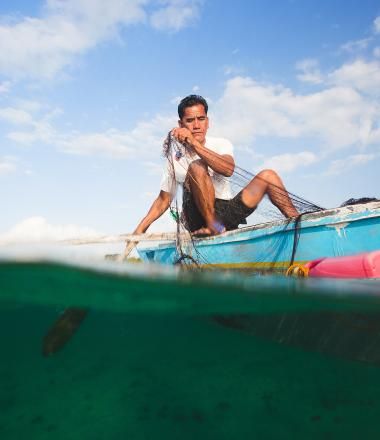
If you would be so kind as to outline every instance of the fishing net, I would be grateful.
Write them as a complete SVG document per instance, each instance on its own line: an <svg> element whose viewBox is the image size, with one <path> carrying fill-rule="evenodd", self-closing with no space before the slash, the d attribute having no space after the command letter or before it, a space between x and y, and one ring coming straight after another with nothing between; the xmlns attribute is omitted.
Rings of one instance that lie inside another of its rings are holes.
<svg viewBox="0 0 380 440"><path fill-rule="evenodd" d="M233 213L242 209L241 199L239 193L255 178L268 185L267 193L255 209L247 212L249 218L248 223L253 225L275 221L283 224L285 229L289 223L287 213L298 213L294 226L294 240L292 248L292 255L288 256L291 263L294 258L299 236L299 223L304 214L323 210L324 208L299 196L288 191L281 185L275 185L266 180L262 173L256 175L236 165L232 177L227 177L214 173L209 167L208 172L213 178L223 182L229 187L231 194L231 199L227 202L216 199L215 206L216 219L228 230L247 227L247 221L244 216L233 226L224 221ZM197 228L190 228L194 224L192 215L200 216L196 209L191 212L185 212L183 208L191 195L191 186L187 179L191 179L191 175L187 173L189 165L198 158L186 143L182 144L169 133L163 145L163 155L167 160L167 164L172 180L180 183L181 191L177 191L177 186L173 191L173 196L170 208L171 215L176 222L177 228L176 240L177 260L178 264L195 266L208 265L209 263L198 247L199 240L187 232ZM277 245L281 248L281 239Z"/></svg>
<svg viewBox="0 0 380 440"><path fill-rule="evenodd" d="M340 206L340 207L353 206L351 205L363 204L380 201L380 200L374 197L362 197L360 198L351 198L343 202Z"/></svg>

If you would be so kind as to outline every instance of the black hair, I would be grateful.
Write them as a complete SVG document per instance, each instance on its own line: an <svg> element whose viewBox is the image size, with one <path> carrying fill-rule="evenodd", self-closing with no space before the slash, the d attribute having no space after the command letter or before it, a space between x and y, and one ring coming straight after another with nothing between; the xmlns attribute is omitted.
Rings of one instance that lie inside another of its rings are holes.
<svg viewBox="0 0 380 440"><path fill-rule="evenodd" d="M184 112L186 108L191 107L195 105L203 105L206 115L208 111L208 106L207 102L202 96L198 95L189 95L181 100L178 106L178 115L181 120L184 115Z"/></svg>

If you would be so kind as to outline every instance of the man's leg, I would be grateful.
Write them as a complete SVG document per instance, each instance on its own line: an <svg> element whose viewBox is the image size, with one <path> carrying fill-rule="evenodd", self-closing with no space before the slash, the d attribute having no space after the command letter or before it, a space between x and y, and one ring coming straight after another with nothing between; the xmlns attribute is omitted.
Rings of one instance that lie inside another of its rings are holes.
<svg viewBox="0 0 380 440"><path fill-rule="evenodd" d="M189 188L195 203L204 220L205 227L193 232L194 235L213 235L221 232L215 218L215 210L214 206L215 200L215 192L213 184L206 165L202 160L197 160L192 162L189 166L188 172L185 183Z"/></svg>
<svg viewBox="0 0 380 440"><path fill-rule="evenodd" d="M241 198L244 204L250 208L256 207L261 201L265 194L267 194L272 203L279 209L286 218L298 216L299 214L292 202L280 178L276 172L272 170L263 170L253 178L249 184L242 190Z"/></svg>

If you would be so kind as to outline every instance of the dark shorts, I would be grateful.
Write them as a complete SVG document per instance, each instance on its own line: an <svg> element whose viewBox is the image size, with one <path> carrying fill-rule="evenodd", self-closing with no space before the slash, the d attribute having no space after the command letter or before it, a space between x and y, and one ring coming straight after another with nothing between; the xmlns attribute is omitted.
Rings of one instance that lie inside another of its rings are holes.
<svg viewBox="0 0 380 440"><path fill-rule="evenodd" d="M235 197L229 200L215 199L215 211L216 219L223 224L226 230L230 230L237 229L240 224L247 224L246 218L254 212L256 208L250 208L245 205L241 199L241 191ZM183 194L183 217L184 223L187 229L192 232L205 226L205 222L196 205L190 191L184 187Z"/></svg>

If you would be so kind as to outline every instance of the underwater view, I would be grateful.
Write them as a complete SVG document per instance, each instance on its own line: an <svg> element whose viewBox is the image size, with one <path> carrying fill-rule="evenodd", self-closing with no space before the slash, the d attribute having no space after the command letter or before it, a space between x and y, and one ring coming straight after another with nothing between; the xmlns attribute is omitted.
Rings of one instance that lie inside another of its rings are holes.
<svg viewBox="0 0 380 440"><path fill-rule="evenodd" d="M3 260L0 264L0 345L2 350L0 368L0 439L179 439L312 438L378 439L380 432L378 417L380 406L380 306L378 281L356 282L245 276L228 273L181 272L173 268L164 269L154 266L105 264L95 267L52 261L23 261Z"/></svg>

